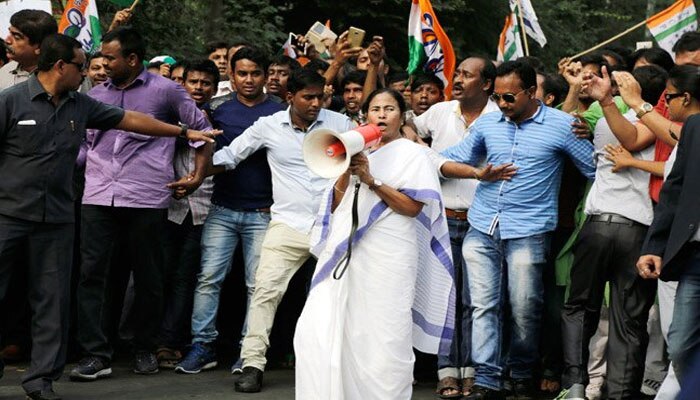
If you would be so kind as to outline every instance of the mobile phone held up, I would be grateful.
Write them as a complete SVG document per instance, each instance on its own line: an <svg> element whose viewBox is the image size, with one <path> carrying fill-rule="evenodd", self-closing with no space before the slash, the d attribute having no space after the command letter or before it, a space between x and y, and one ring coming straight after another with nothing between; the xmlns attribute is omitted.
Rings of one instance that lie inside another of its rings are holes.
<svg viewBox="0 0 700 400"><path fill-rule="evenodd" d="M365 31L359 28L353 27L348 28L348 40L352 48L358 47L362 47L362 43L364 39L365 35Z"/></svg>

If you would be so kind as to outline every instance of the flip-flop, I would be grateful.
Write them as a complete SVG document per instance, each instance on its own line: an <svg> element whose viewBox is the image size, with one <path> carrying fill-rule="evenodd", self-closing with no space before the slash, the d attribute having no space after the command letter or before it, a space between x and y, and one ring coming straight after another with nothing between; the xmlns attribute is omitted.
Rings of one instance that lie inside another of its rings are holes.
<svg viewBox="0 0 700 400"><path fill-rule="evenodd" d="M440 380L437 385L436 393L440 399L461 399L463 396L460 383L458 379L454 377L445 377ZM449 394L445 393L450 391L454 391L457 393Z"/></svg>

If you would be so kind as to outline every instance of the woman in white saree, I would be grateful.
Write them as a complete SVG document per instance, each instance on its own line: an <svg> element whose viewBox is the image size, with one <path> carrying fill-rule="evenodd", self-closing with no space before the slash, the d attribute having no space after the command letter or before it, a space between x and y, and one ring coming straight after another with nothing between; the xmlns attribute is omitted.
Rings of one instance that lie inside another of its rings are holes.
<svg viewBox="0 0 700 400"><path fill-rule="evenodd" d="M401 137L400 128L406 106L401 95L393 90L381 89L370 94L363 108L369 123L377 124L382 131L382 140L367 157L361 153L352 158L349 170L328 189L317 220L312 242L313 251L319 258L307 301L297 325L294 341L296 357L296 398L327 400L411 399L414 347L424 352L447 353L453 332L455 290L448 232L444 215L437 169L428 156L428 149ZM353 220L353 197L357 197L355 224Z"/></svg>

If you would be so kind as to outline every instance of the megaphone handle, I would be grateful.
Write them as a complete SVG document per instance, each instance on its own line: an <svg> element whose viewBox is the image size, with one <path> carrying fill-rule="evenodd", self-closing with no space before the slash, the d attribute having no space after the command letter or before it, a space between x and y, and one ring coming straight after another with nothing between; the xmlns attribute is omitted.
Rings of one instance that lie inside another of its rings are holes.
<svg viewBox="0 0 700 400"><path fill-rule="evenodd" d="M349 265L352 255L353 240L359 224L358 202L358 198L360 186L360 182L357 181L354 188L352 210L352 224L351 231L348 238L348 247L346 252L334 269L333 274L333 278L337 280L341 279L345 273Z"/></svg>

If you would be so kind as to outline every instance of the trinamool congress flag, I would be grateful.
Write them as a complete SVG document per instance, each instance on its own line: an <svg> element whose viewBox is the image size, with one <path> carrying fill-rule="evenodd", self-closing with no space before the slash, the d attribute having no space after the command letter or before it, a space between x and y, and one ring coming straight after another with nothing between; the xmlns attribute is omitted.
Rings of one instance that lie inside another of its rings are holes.
<svg viewBox="0 0 700 400"><path fill-rule="evenodd" d="M676 2L666 9L646 20L646 24L651 33L658 44L661 48L672 54L672 47L682 34L689 31L696 31L698 26L696 9L693 0L681 0Z"/></svg>
<svg viewBox="0 0 700 400"><path fill-rule="evenodd" d="M98 50L100 46L102 37L101 30L96 3L96 0L69 0L65 7L65 10L59 24L59 32L77 39L81 44L86 53L92 54Z"/></svg>
<svg viewBox="0 0 700 400"><path fill-rule="evenodd" d="M520 26L516 12L506 16L504 28L500 34L497 55L497 61L503 62L507 61L511 61L523 56L524 54L522 43Z"/></svg>
<svg viewBox="0 0 700 400"><path fill-rule="evenodd" d="M447 98L451 93L452 83L455 67L455 56L450 40L441 27L434 12L429 0L412 0L412 4L409 17L408 31L409 53L408 73L412 75L419 71L432 72L445 83L445 94Z"/></svg>
<svg viewBox="0 0 700 400"><path fill-rule="evenodd" d="M525 33L531 37L542 47L548 42L540 26L532 4L530 0L509 0L511 11L518 14L522 13L524 29ZM516 11L516 9L520 10Z"/></svg>

